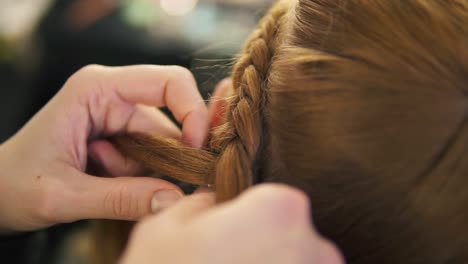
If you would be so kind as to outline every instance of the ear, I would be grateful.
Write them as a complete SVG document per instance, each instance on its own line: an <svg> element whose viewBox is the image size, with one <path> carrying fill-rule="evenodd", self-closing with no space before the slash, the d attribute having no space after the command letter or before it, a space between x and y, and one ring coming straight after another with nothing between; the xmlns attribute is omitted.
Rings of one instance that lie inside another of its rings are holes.
<svg viewBox="0 0 468 264"><path fill-rule="evenodd" d="M232 81L230 78L226 78L219 83L210 99L209 108L209 113L211 128L219 126L225 114L228 101L228 99L232 94Z"/></svg>

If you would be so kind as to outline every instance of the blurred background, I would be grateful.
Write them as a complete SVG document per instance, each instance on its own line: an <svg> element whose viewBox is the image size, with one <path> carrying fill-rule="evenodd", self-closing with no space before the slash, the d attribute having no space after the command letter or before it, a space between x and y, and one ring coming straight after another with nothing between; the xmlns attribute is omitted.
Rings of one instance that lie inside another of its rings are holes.
<svg viewBox="0 0 468 264"><path fill-rule="evenodd" d="M195 75L202 94L207 97L218 81L229 74L234 57L257 22L274 0L0 0L0 143L7 139L13 134L59 90L70 75L87 64L100 64L112 66L135 64L147 64L180 65L191 69ZM12 249L1 253L0 263L86 263L63 255L67 251L63 249L70 226L60 226L46 231L16 235L6 240L0 238L0 243L7 244Z"/></svg>
<svg viewBox="0 0 468 264"><path fill-rule="evenodd" d="M16 131L59 90L69 76L83 66L94 63L112 66L132 64L171 64L185 66L194 72L202 93L206 96L217 81L228 74L235 54L239 51L244 41L266 9L273 0L0 0L0 142L4 141Z"/></svg>

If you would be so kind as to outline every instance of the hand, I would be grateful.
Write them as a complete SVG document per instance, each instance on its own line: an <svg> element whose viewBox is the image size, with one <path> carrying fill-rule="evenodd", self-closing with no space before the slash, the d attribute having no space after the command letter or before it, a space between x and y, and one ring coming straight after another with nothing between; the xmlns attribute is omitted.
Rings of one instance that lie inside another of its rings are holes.
<svg viewBox="0 0 468 264"><path fill-rule="evenodd" d="M155 216L148 217L137 225L130 239L129 246L121 259L121 264L169 263L173 264L184 263L200 264L221 263L227 264L231 263L282 264L286 263L295 264L337 264L344 263L336 248L329 242L322 238L312 227L310 222L309 205L307 198L303 193L292 188L279 185L266 185L253 188L235 200L210 209L214 203L213 194L206 193L193 195L185 198L172 207Z"/></svg>
<svg viewBox="0 0 468 264"><path fill-rule="evenodd" d="M84 219L104 218L109 219L135 220L181 197L182 193L178 187L166 181L151 178L131 177L100 178L86 174L88 155L114 176L133 176L142 172L138 166L120 155L113 145L106 141L105 137L124 132L143 132L181 139L194 147L201 147L208 131L208 112L198 91L193 77L189 71L181 67L169 66L143 66L114 67L88 66L81 70L70 78L59 93L20 131L0 147L0 229L17 231L38 229L55 224ZM155 107L167 106L183 126L182 132Z"/></svg>

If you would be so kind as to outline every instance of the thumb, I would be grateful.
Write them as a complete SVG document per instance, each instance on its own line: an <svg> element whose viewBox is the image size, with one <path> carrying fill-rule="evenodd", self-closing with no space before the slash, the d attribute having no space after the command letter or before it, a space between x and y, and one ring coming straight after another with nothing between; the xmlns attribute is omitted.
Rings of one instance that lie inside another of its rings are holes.
<svg viewBox="0 0 468 264"><path fill-rule="evenodd" d="M86 176L81 183L81 191L74 200L75 207L73 208L71 213L74 219L104 219L127 220L136 220L153 212L156 212L171 205L184 196L180 188L174 184L160 179L139 177L128 177L102 178L91 176Z"/></svg>
<svg viewBox="0 0 468 264"><path fill-rule="evenodd" d="M335 245L329 241L324 239L320 239L319 244L320 245L316 247L317 249L318 259L317 263L320 264L344 264L345 262L342 255L341 254Z"/></svg>

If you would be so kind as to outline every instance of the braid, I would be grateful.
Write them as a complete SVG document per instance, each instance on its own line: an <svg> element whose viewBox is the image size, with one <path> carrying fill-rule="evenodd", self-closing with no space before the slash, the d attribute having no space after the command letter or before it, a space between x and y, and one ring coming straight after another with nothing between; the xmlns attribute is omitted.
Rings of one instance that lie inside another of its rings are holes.
<svg viewBox="0 0 468 264"><path fill-rule="evenodd" d="M140 162L147 167L182 181L201 185L214 183L218 201L224 201L232 198L254 183L254 177L258 174L254 169L259 151L262 147L265 123L263 110L267 104L268 94L266 90L270 65L274 54L277 37L278 26L282 18L288 10L287 1L279 1L261 21L258 27L251 36L233 71L233 81L234 95L230 100L227 113L224 122L213 133L207 150L197 150L186 147L176 141L155 136L137 134L116 136L112 140L118 149L131 158Z"/></svg>
<svg viewBox="0 0 468 264"><path fill-rule="evenodd" d="M251 36L245 48L234 69L233 78L234 97L231 98L224 123L214 131L210 146L213 151L219 154L214 170L214 181L218 201L224 201L232 198L253 184L255 173L253 169L262 141L264 133L263 129L264 117L263 110L267 103L267 79L272 59L274 55L274 45L279 22L286 13L288 8L283 1L273 7L267 15L263 18L258 27Z"/></svg>

